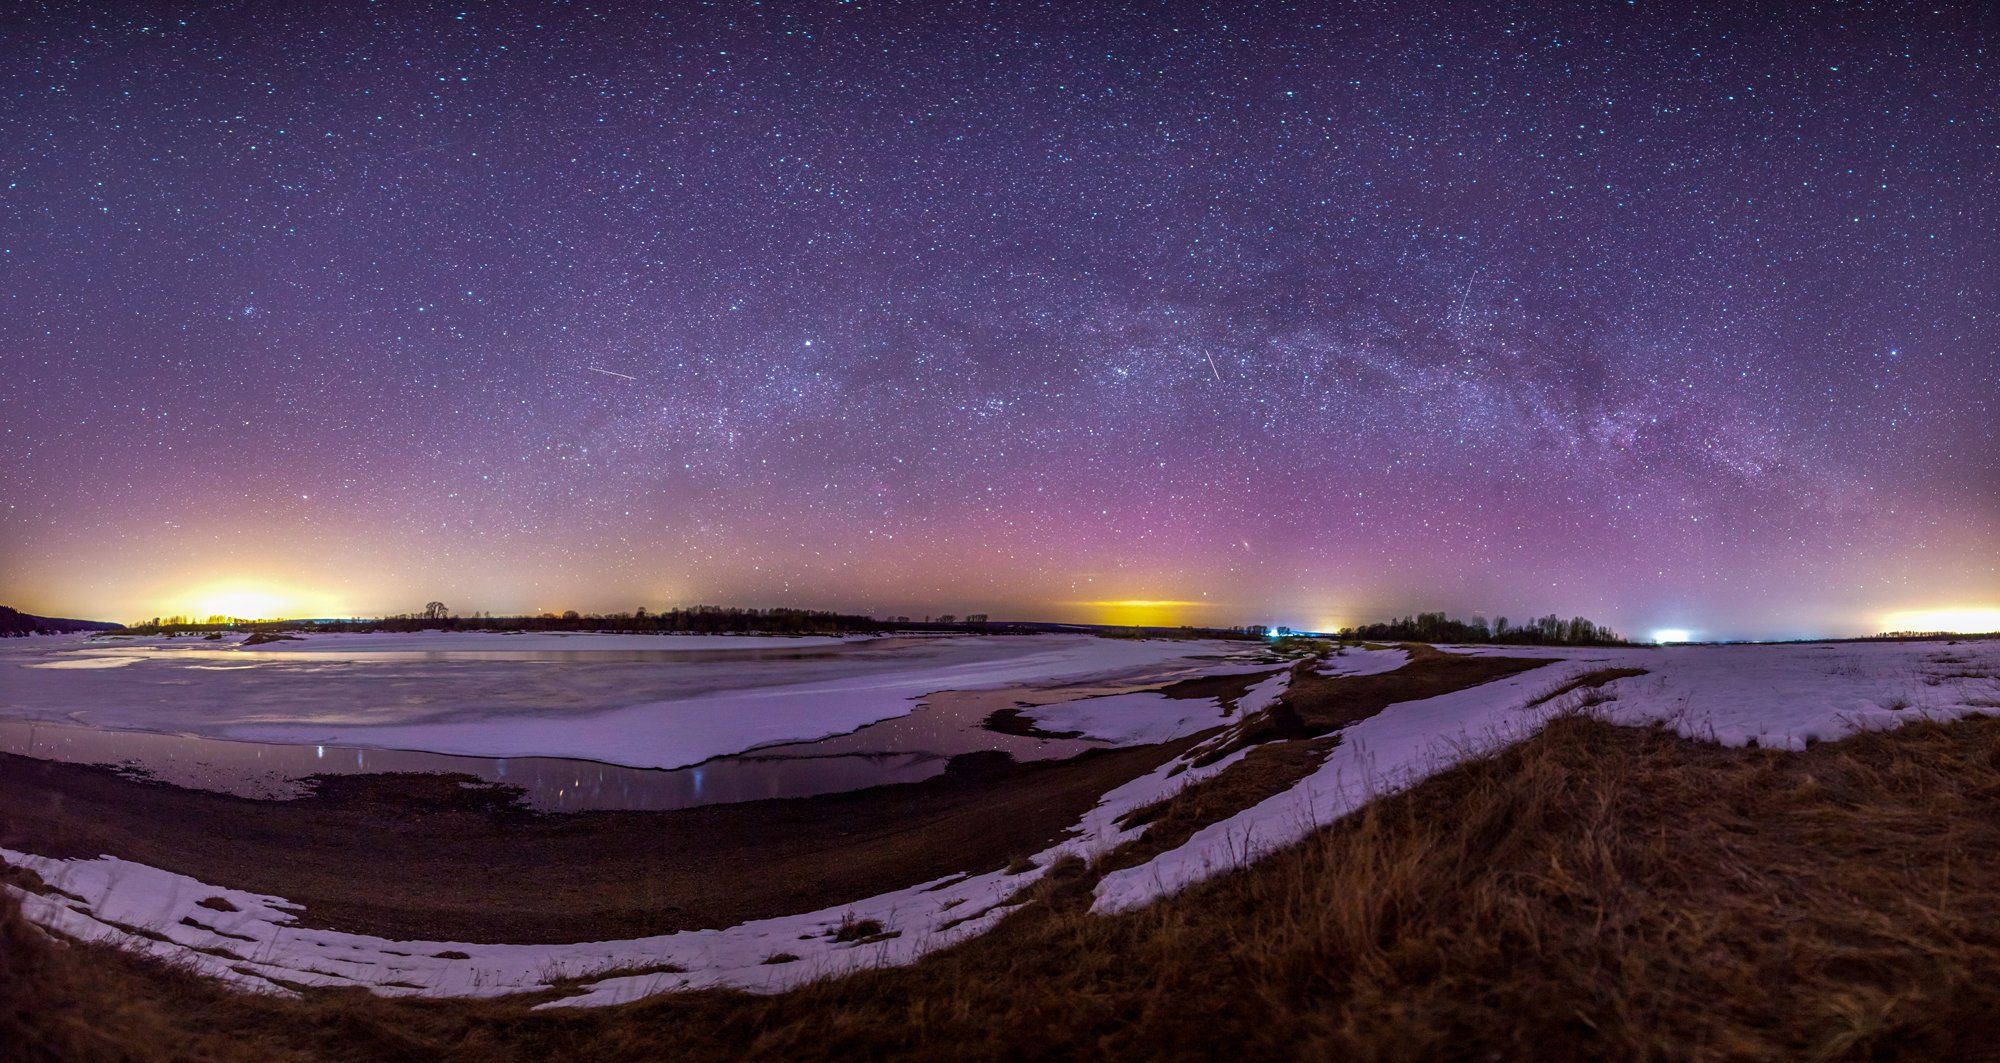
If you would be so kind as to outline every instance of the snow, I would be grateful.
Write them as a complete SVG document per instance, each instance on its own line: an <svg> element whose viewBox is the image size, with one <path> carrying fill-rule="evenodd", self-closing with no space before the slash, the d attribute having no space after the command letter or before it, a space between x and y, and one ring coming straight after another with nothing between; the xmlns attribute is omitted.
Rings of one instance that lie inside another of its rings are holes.
<svg viewBox="0 0 2000 1063"><path fill-rule="evenodd" d="M1079 733L1084 737L1121 745L1134 745L1163 742L1224 724L1230 718L1216 698L1176 699L1150 691L1073 700L1020 710L1039 730L1051 733Z"/></svg>
<svg viewBox="0 0 2000 1063"><path fill-rule="evenodd" d="M1399 648L1373 650L1349 646L1336 654L1326 656L1317 671L1320 676L1362 676L1380 674L1396 670L1408 663L1408 652Z"/></svg>
<svg viewBox="0 0 2000 1063"><path fill-rule="evenodd" d="M333 745L495 757L568 757L636 767L675 768L764 745L820 739L912 712L928 693L1136 674L1169 666L1208 665L1203 658L1242 653L1240 644L1185 640L1128 640L1065 635L864 640L644 635L529 635L429 632L381 635L321 635L249 648L186 639L42 642L33 652L0 646L0 716L266 742ZM641 651L702 651L683 658Z"/></svg>
<svg viewBox="0 0 2000 1063"><path fill-rule="evenodd" d="M28 664L24 667L43 669L96 669L121 667L140 663L141 657L76 657Z"/></svg>
<svg viewBox="0 0 2000 1063"><path fill-rule="evenodd" d="M1263 709L1274 703L1290 679L1290 670L1268 662L1250 666L1220 664L1207 673L1213 675L1241 674L1277 668L1278 672L1251 686L1235 705L1225 707L1219 698L1173 698L1151 691L1089 697L1021 709L1021 715L1044 733L1072 734L1121 746L1161 743L1217 727Z"/></svg>
<svg viewBox="0 0 2000 1063"><path fill-rule="evenodd" d="M1275 704L1289 684L1292 673L1288 667L1252 686L1239 701L1236 707L1240 715L1247 716L1263 710Z"/></svg>
<svg viewBox="0 0 2000 1063"><path fill-rule="evenodd" d="M170 957L238 985L282 994L282 982L362 986L386 995L488 996L547 988L555 979L578 978L575 994L543 1007L613 1004L669 990L725 985L766 993L859 967L901 963L987 930L1014 907L1017 892L1066 855L1093 858L1144 832L1117 826L1119 817L1229 768L1248 750L1198 768L1192 762L1226 734L1106 794L1065 839L1035 857L1036 869L1013 876L1000 871L946 878L819 911L708 930L621 941L552 945L409 942L299 928L296 905L109 857L60 860L0 849L0 857L80 899L9 888L36 923L82 938ZM1608 667L1644 668L1648 674L1614 681L1602 688L1615 699L1587 710L1619 723L1664 725L1694 739L1785 748L1919 719L1945 719L2000 708L2000 641L1544 651L1503 646L1506 655L1548 657L1550 665L1470 689L1396 705L1347 729L1320 768L1293 788L1192 835L1184 844L1141 865L1108 873L1097 886L1094 911L1129 910L1291 843L1371 799L1409 786L1437 771L1528 736L1575 704L1568 696L1530 705L1577 675ZM837 944L829 936L844 920L876 919L895 937L864 944ZM1087 710L1127 728L1165 727L1123 718L1170 716L1162 705L1141 700L1108 715L1101 704ZM1274 697L1290 673L1282 671L1256 685L1241 707ZM1097 667L1108 658L1088 652L1064 662L1040 661L1036 667ZM195 903L207 897L225 897L240 911L216 912ZM802 957L794 963L765 964L780 951ZM153 940L128 928L143 928L169 940Z"/></svg>
<svg viewBox="0 0 2000 1063"><path fill-rule="evenodd" d="M1139 906L1288 845L1375 797L1405 789L1434 772L1530 736L1555 714L1572 709L1573 699L1561 697L1529 706L1575 676L1606 668L1641 668L1649 674L1612 681L1601 688L1616 699L1588 710L1616 724L1664 724L1686 737L1732 745L1802 750L1808 741L1835 739L1860 730L1890 728L1915 719L1946 720L2000 706L2000 640L1951 644L1936 642L1760 645L1647 648L1480 647L1496 655L1547 657L1557 663L1498 681L1420 701L1399 703L1341 732L1342 739L1319 769L1291 789L1195 833L1182 845L1144 864L1110 873L1097 884L1094 910L1109 913Z"/></svg>

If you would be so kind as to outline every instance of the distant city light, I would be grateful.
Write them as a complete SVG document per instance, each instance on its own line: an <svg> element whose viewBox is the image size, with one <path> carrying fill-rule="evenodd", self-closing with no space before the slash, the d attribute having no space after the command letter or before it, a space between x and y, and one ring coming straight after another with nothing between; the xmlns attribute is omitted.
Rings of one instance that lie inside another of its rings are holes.
<svg viewBox="0 0 2000 1063"><path fill-rule="evenodd" d="M1651 633L1651 641L1657 644L1685 643L1694 641L1692 631L1685 629L1657 629Z"/></svg>
<svg viewBox="0 0 2000 1063"><path fill-rule="evenodd" d="M1904 611L1890 614L1884 618L1882 630L1890 632L1906 631L1922 632L1983 633L2000 631L2000 607L1956 607L1941 609Z"/></svg>
<svg viewBox="0 0 2000 1063"><path fill-rule="evenodd" d="M282 615L282 602L279 594L265 588L234 586L213 589L200 596L196 614L202 616L219 615L248 620L273 618Z"/></svg>
<svg viewBox="0 0 2000 1063"><path fill-rule="evenodd" d="M349 615L352 611L349 605L325 593L285 581L246 575L221 579L183 591L155 604L151 610L158 614L177 613L198 621L217 616L246 621L279 619L291 617L325 617Z"/></svg>
<svg viewBox="0 0 2000 1063"><path fill-rule="evenodd" d="M1151 599L1118 599L1080 602L1076 604L1090 610L1092 622L1116 626L1177 626L1191 621L1191 614L1207 608L1207 603L1195 600Z"/></svg>

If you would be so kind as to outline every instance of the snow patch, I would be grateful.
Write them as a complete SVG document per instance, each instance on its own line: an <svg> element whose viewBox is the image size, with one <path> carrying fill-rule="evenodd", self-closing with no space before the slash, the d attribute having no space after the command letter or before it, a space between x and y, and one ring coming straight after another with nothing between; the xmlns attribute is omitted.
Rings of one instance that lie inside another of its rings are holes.
<svg viewBox="0 0 2000 1063"><path fill-rule="evenodd" d="M1400 669L1408 663L1408 651L1398 648L1373 650L1364 648L1352 647L1322 658L1317 674L1324 676L1362 676L1386 673Z"/></svg>
<svg viewBox="0 0 2000 1063"><path fill-rule="evenodd" d="M1154 692L1140 692L1093 697L1023 709L1020 714L1042 732L1077 735L1118 745L1134 745L1164 742L1223 724L1228 717L1216 698L1176 699Z"/></svg>

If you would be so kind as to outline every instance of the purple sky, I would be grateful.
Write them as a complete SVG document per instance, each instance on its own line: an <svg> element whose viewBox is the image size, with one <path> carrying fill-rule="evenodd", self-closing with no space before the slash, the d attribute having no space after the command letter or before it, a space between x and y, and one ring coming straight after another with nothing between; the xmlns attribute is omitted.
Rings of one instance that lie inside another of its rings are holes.
<svg viewBox="0 0 2000 1063"><path fill-rule="evenodd" d="M1432 5L930 4L600 5L417 10L304 5L170 6L8 17L0 27L0 600L32 610L127 619L253 601L289 613L652 607L699 602L1028 617L1332 624L1410 610L1584 614L1636 635L1664 626L1726 637L1872 632L1892 610L2000 606L1999 132L1990 4L1796 8L1769 22L1687 4Z"/></svg>

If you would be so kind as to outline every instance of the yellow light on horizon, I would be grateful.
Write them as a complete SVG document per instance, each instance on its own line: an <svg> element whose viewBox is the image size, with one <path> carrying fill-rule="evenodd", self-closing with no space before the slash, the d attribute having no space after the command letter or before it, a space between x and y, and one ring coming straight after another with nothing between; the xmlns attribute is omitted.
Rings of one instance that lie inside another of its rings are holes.
<svg viewBox="0 0 2000 1063"><path fill-rule="evenodd" d="M1889 632L1902 631L1966 633L1984 633L2000 631L2000 607L1986 606L1901 611L1889 614L1884 618L1882 630Z"/></svg>
<svg viewBox="0 0 2000 1063"><path fill-rule="evenodd" d="M203 620L213 616L222 616L240 620L266 620L343 615L325 595L275 583L245 580L227 580L197 588L178 598L192 606L170 606L168 612L183 612L192 619Z"/></svg>
<svg viewBox="0 0 2000 1063"><path fill-rule="evenodd" d="M1091 609L1093 616L1092 622L1115 626L1154 627L1170 627L1189 622L1186 615L1190 611L1208 608L1208 602L1162 599L1123 599L1079 602L1075 604Z"/></svg>
<svg viewBox="0 0 2000 1063"><path fill-rule="evenodd" d="M196 612L201 618L218 615L247 620L281 618L282 608L280 596L269 591L253 588L229 588L206 593L200 597Z"/></svg>

